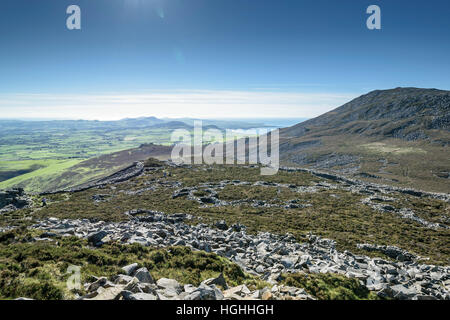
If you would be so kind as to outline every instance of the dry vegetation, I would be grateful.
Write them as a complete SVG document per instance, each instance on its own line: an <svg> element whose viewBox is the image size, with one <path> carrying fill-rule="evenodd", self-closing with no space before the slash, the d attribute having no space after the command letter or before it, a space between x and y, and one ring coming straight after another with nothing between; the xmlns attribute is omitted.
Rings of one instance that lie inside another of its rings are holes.
<svg viewBox="0 0 450 320"><path fill-rule="evenodd" d="M448 264L450 256L449 242L450 229L430 229L410 220L403 219L394 213L384 213L376 211L360 201L368 195L337 189L320 189L316 192L297 192L287 188L279 188L272 186L227 186L218 192L218 198L222 200L262 200L269 204L280 205L271 207L254 207L249 203L224 206L203 205L186 197L172 198L172 194L178 187L173 187L174 183L180 182L183 187L196 186L208 182L219 182L223 180L232 180L237 176L242 181L254 182L262 180L308 187L318 183L323 180L307 173L289 173L280 171L276 176L260 177L258 168L246 168L238 166L197 166L192 169L182 168L161 168L129 181L99 189L92 189L81 192L55 194L47 197L49 205L45 208L25 209L5 214L0 219L1 225L12 224L22 225L31 223L35 219L53 217L74 219L83 218L111 221L119 221L128 219L126 211L138 208L173 213L186 212L198 217L192 223L204 222L209 223L224 219L229 224L239 222L247 225L250 232L267 231L283 234L289 232L293 234L301 241L305 241L305 237L309 232L336 240L339 249L368 254L357 250L356 244L365 242L383 245L395 245L421 256L431 258L431 263ZM449 204L439 200L424 199L402 194L394 194L398 201L394 202L394 206L412 208L420 217L449 226ZM281 205L292 199L307 207L287 209ZM92 199L95 194L106 195L104 201L97 202ZM36 196L35 202L38 207L41 199ZM198 195L202 195L202 188L198 188ZM163 177L163 170L167 173L167 177Z"/></svg>

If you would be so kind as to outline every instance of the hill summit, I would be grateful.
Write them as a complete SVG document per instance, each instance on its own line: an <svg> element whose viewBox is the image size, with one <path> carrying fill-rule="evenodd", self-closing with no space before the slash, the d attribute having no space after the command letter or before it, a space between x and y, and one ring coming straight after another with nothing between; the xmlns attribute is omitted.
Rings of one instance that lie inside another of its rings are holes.
<svg viewBox="0 0 450 320"><path fill-rule="evenodd" d="M357 134L361 135L399 138L407 140L428 139L437 135L429 130L450 130L450 91L446 91L434 89L406 88L396 88L388 90L376 90L361 96L331 111L313 119L306 121L282 131L285 136L302 136L308 134L321 132Z"/></svg>
<svg viewBox="0 0 450 320"><path fill-rule="evenodd" d="M327 113L291 127L280 130L280 153L284 162L334 171L366 178L370 178L392 183L448 192L449 163L450 154L448 148L450 140L450 91L415 88L396 88L388 90L376 90L361 96Z"/></svg>

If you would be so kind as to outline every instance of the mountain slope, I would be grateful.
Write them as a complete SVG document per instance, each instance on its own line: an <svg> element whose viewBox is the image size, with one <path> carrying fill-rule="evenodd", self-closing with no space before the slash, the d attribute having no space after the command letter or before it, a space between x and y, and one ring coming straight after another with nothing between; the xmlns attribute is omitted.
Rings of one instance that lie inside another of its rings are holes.
<svg viewBox="0 0 450 320"><path fill-rule="evenodd" d="M404 139L409 140L426 139L435 135L434 130L450 130L450 91L445 91L433 89L403 88L397 88L390 90L380 90L374 91L355 99L340 107L313 119L301 123L292 127L282 130L283 135L296 137L319 132L358 134L368 136L378 136Z"/></svg>
<svg viewBox="0 0 450 320"><path fill-rule="evenodd" d="M284 163L314 167L374 180L406 186L413 186L435 191L449 192L449 163L450 153L448 148L450 140L450 92L436 89L398 88L389 90L376 90L357 98L342 106L318 117L288 128L280 130L280 154Z"/></svg>
<svg viewBox="0 0 450 320"><path fill-rule="evenodd" d="M0 182L0 189L8 189L14 187L22 187L28 192L45 192L76 187L82 185L88 184L106 177L129 166L134 162L148 159L149 157L153 157L161 159L166 159L170 156L171 147L151 144L143 144L140 147L103 155L82 161L76 160L68 160L55 169L55 166L49 168L45 167L16 177L2 182Z"/></svg>

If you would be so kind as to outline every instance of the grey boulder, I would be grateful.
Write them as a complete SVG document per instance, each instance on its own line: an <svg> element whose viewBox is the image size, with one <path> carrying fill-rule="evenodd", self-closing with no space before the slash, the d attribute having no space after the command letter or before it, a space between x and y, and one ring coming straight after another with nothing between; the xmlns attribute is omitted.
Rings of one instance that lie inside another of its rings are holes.
<svg viewBox="0 0 450 320"><path fill-rule="evenodd" d="M154 283L154 281L147 268L143 267L143 268L138 269L134 275L141 283Z"/></svg>

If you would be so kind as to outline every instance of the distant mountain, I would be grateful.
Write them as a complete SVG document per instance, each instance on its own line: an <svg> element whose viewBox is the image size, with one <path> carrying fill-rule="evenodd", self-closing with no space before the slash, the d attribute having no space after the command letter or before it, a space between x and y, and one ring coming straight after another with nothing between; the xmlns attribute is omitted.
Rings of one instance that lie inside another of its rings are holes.
<svg viewBox="0 0 450 320"><path fill-rule="evenodd" d="M122 124L126 124L128 126L140 126L138 127L145 126L152 126L163 123L166 121L157 118L155 117L141 117L139 118L126 118L119 121L118 122ZM114 123L114 120L110 122Z"/></svg>
<svg viewBox="0 0 450 320"><path fill-rule="evenodd" d="M20 120L0 119L0 132L6 132L19 130L22 131L28 131L29 129L38 130L57 130L61 129L68 130L112 130L119 129L148 128L146 127L158 128L177 129L179 128L192 129L197 119L183 118L167 118L161 119L154 117L142 117L138 118L125 118L120 120L114 121L84 120ZM243 120L225 120L203 119L201 121L204 129L212 128L223 129L245 129L265 127L271 127L271 125L267 125L263 123Z"/></svg>
<svg viewBox="0 0 450 320"><path fill-rule="evenodd" d="M282 135L297 137L321 133L346 134L356 134L360 135L398 138L407 140L428 139L434 140L436 130L450 131L450 91L446 91L434 89L404 88L398 88L390 90L377 90L359 97L340 107L320 116L283 130ZM445 144L449 141L441 141Z"/></svg>
<svg viewBox="0 0 450 320"><path fill-rule="evenodd" d="M272 127L274 126L270 123L270 119L260 119L256 121L255 120L247 119L237 120L239 119L229 119L225 120L215 119L202 119L180 118L174 119L167 119L165 120L179 121L183 122L190 126L194 127L194 121L201 121L203 128L207 127L212 128L211 126L215 126L216 128L225 129L247 129L267 127Z"/></svg>
<svg viewBox="0 0 450 320"><path fill-rule="evenodd" d="M8 132L18 130L26 132L32 130L109 130L129 128L143 128L166 122L154 117L149 117L147 118L129 118L116 121L81 120L46 120L42 121L38 120L37 121L23 120L8 120L0 119L0 132L10 133Z"/></svg>
<svg viewBox="0 0 450 320"><path fill-rule="evenodd" d="M398 88L389 90L376 90L355 99L329 112L291 127L280 130L280 151L283 162L298 165L330 170L359 177L411 186L418 183L424 188L439 191L450 191L449 180L450 160L450 91L414 88Z"/></svg>
<svg viewBox="0 0 450 320"><path fill-rule="evenodd" d="M152 124L152 128L157 128L176 129L186 129L190 130L194 128L191 126L190 126L184 122L180 121L167 121L169 122L164 122L153 125Z"/></svg>

